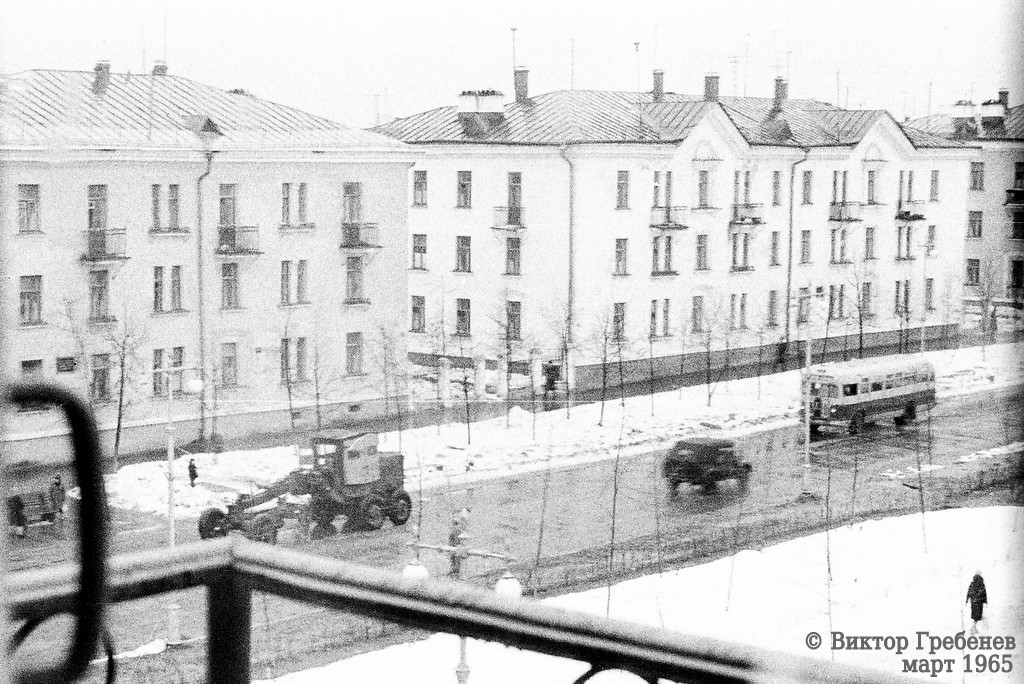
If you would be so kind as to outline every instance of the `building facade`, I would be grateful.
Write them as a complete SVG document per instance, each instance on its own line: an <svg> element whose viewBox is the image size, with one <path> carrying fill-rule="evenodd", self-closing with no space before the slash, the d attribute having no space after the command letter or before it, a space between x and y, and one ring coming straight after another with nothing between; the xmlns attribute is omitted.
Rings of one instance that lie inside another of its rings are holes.
<svg viewBox="0 0 1024 684"><path fill-rule="evenodd" d="M777 80L774 98L719 97L718 77L708 76L703 98L665 92L660 71L650 92L561 91L530 97L525 70L516 70L516 100L507 106L496 91L465 91L457 104L397 120L374 129L425 151L410 174L409 254L410 348L427 364L431 356L486 356L520 365L545 363L562 366L561 379L582 389L595 388L621 369L629 382L696 372L699 365L734 366L792 356L809 329L817 350L854 356L869 348L900 349L945 337L959 324L963 239L957 233L966 202L970 150L961 143L901 127L884 111L847 111L819 102L789 99L785 82Z"/></svg>
<svg viewBox="0 0 1024 684"><path fill-rule="evenodd" d="M964 304L969 317L980 319L983 329L988 330L992 321L1019 326L1024 295L1024 105L1009 107L1009 91L1001 90L998 98L977 105L963 100L954 106L951 114L936 114L908 122L907 126L972 146L974 153L971 159L966 214L963 220L966 243L963 268Z"/></svg>
<svg viewBox="0 0 1024 684"><path fill-rule="evenodd" d="M405 180L415 152L394 141L256 98L242 91L223 92L168 73L161 64L149 75L113 74L104 62L94 72L32 71L6 78L3 96L3 227L6 239L8 345L11 376L64 383L90 398L108 438L121 416L121 452L161 445L168 416L190 423L177 437L183 441L286 428L298 419L303 425L379 412L382 400L381 360L374 355L383 335L403 358L406 288L404 276L406 207ZM11 417L8 459L34 458L62 431L54 411L25 410ZM198 396L184 393L194 380L204 381Z"/></svg>

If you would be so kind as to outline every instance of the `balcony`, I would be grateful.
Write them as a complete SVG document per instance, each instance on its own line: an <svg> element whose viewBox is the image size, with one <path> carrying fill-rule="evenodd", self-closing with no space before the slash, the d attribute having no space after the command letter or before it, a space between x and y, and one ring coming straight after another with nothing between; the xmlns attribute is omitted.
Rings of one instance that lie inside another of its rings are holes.
<svg viewBox="0 0 1024 684"><path fill-rule="evenodd" d="M834 202L830 204L830 208L829 221L861 221L862 217L863 205L859 202L852 202L844 201L842 202Z"/></svg>
<svg viewBox="0 0 1024 684"><path fill-rule="evenodd" d="M340 249L351 250L372 250L383 249L380 243L379 230L377 224L369 223L342 223L342 239L340 245Z"/></svg>
<svg viewBox="0 0 1024 684"><path fill-rule="evenodd" d="M1024 208L1024 188L1020 187L1015 187L1006 190L1006 199L1004 206L1015 208Z"/></svg>
<svg viewBox="0 0 1024 684"><path fill-rule="evenodd" d="M316 224L312 222L302 222L304 223L290 224L279 224L279 230L283 233L287 233L306 232L315 230Z"/></svg>
<svg viewBox="0 0 1024 684"><path fill-rule="evenodd" d="M259 232L257 227L235 226L219 226L218 246L216 251L218 255L226 256L243 255L257 255L262 254L259 248Z"/></svg>
<svg viewBox="0 0 1024 684"><path fill-rule="evenodd" d="M924 215L919 211L924 202L921 200L903 200L899 202L897 211L895 216L895 220L901 222L907 222L920 221L925 219Z"/></svg>
<svg viewBox="0 0 1024 684"><path fill-rule="evenodd" d="M93 263L123 261L129 259L126 255L126 232L122 230L85 230L86 246L85 252L80 259L84 262Z"/></svg>
<svg viewBox="0 0 1024 684"><path fill-rule="evenodd" d="M506 207L494 207L494 219L492 229L496 230L519 231L525 229L524 220L524 208L520 206Z"/></svg>
<svg viewBox="0 0 1024 684"><path fill-rule="evenodd" d="M652 207L650 227L654 229L665 230L682 230L687 228L687 206L667 206L665 207Z"/></svg>
<svg viewBox="0 0 1024 684"><path fill-rule="evenodd" d="M742 204L732 204L732 218L730 221L730 226L738 228L739 227L760 225L764 222L763 217L763 204L742 203Z"/></svg>

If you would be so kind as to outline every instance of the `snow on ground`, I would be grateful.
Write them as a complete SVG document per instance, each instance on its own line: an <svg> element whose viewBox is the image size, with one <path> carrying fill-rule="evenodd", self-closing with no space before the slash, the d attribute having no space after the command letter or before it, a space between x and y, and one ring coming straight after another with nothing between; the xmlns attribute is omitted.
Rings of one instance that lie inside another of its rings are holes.
<svg viewBox="0 0 1024 684"><path fill-rule="evenodd" d="M943 510L880 520L868 521L757 550L749 550L706 564L623 582L611 588L610 614L612 618L821 659L897 674L902 673L902 659L954 658L954 671L933 681L998 682L1020 681L1021 650L1024 645L1024 510L1016 506ZM398 645L273 680L276 684L321 684L343 681L380 681L451 682L458 659L458 637L440 634L423 641ZM964 674L963 652L941 650L932 655L927 636L918 650L918 631L945 638L971 628L970 607L963 604L967 587L976 569L984 575L989 600L978 634L1014 636L1017 646L1013 651L975 651L986 656L1010 654L1014 669L1010 674ZM466 652L472 680L497 684L528 681L537 684L571 681L586 671L586 665L471 639ZM849 636L906 636L910 646L901 654L883 650L830 650L832 631ZM550 598L544 604L605 616L608 588ZM823 636L823 646L813 651L804 644L809 631ZM606 673L594 682L638 681L617 673Z"/></svg>
<svg viewBox="0 0 1024 684"><path fill-rule="evenodd" d="M466 425L458 422L459 408L457 400L451 409L452 423L382 434L380 449L405 452L407 490L423 488L490 478L552 466L557 467L613 457L619 447L624 455L648 452L687 435L712 433L733 435L795 422L800 401L800 372L795 370L773 375L718 383L713 390L711 406L707 406L707 387L699 386L626 399L623 407L611 387L600 426L600 403L573 407L569 417L563 409L534 414L514 406L507 427L505 416L471 424L468 436ZM176 516L196 516L208 506L223 506L241 492L251 492L299 467L297 446L186 456L174 461ZM926 353L936 368L939 397L1006 386L1024 381L1024 343L978 347ZM107 484L115 507L158 513L167 512L167 470L165 461L124 466ZM187 482L187 459L195 458L200 477L194 489Z"/></svg>

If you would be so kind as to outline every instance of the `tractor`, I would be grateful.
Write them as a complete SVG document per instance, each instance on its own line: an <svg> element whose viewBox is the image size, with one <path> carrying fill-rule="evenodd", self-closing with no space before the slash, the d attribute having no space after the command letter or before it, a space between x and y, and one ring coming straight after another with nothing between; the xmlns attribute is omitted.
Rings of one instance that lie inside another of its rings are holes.
<svg viewBox="0 0 1024 684"><path fill-rule="evenodd" d="M256 494L242 494L224 510L209 507L199 518L199 534L202 539L224 536L231 530L239 530L252 540L274 543L286 519L294 518L311 539L321 539L336 533L334 521L340 514L346 517L346 527L379 530L387 517L395 525L403 525L411 515L411 498L404 489L404 459L401 453L378 452L378 435L374 433L345 434L337 431L325 431L313 436L310 451L300 456L300 467Z"/></svg>

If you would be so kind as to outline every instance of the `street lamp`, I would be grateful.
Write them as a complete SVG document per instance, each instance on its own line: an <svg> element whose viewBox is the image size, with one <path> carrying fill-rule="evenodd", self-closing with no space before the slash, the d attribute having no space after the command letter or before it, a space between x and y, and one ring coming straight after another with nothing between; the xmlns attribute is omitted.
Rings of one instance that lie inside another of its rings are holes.
<svg viewBox="0 0 1024 684"><path fill-rule="evenodd" d="M803 323L804 333L805 370L802 384L804 431L804 458L802 480L802 490L799 498L802 500L814 498L808 483L811 466L810 455L811 429L811 394L810 371L812 358L811 349L813 338L811 328L811 321L813 317L813 306L815 299L823 298L823 287L816 291L808 282L806 298L807 306ZM797 299L798 321L799 325L800 301L804 295L798 294Z"/></svg>
<svg viewBox="0 0 1024 684"><path fill-rule="evenodd" d="M196 367L186 367L176 366L168 368L155 370L156 373L163 373L164 388L167 393L167 468L168 490L168 541L170 550L175 547L176 537L175 532L174 461L175 455L173 413L173 399L175 394L171 380L174 373L182 374L187 371L200 370ZM168 606L168 644L180 643L180 605L173 601ZM199 394L203 388L203 382L198 379L192 379L182 384L182 392L189 394Z"/></svg>

